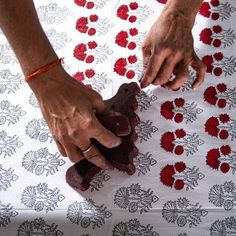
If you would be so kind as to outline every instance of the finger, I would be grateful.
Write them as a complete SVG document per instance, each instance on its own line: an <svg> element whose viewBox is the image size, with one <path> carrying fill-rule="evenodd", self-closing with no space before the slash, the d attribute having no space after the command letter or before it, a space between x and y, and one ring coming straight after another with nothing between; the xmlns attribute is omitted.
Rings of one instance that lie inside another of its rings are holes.
<svg viewBox="0 0 236 236"><path fill-rule="evenodd" d="M70 159L71 161L75 163L78 162L84 158L83 154L82 153L77 146L72 143L66 142L64 143L63 144L63 145L65 149L67 155Z"/></svg>
<svg viewBox="0 0 236 236"><path fill-rule="evenodd" d="M122 139L118 137L113 133L107 129L100 123L95 115L96 114L92 114L92 122L90 126L90 135L89 133L90 137L95 139L100 143L106 147L111 148L112 148L116 147L120 145L122 141Z"/></svg>
<svg viewBox="0 0 236 236"><path fill-rule="evenodd" d="M172 74L176 65L181 59L181 55L177 55L174 57L168 57L163 64L156 77L152 84L157 85L162 85L167 83L171 77Z"/></svg>
<svg viewBox="0 0 236 236"><path fill-rule="evenodd" d="M160 69L162 64L165 59L165 55L163 54L153 54L149 59L149 61L147 67L147 68L141 81L141 88L144 88L151 84L155 79L157 74L158 74L159 70Z"/></svg>
<svg viewBox="0 0 236 236"><path fill-rule="evenodd" d="M147 69L148 63L150 59L151 55L151 51L149 47L147 47L143 46L142 49L143 64L143 71L145 71Z"/></svg>
<svg viewBox="0 0 236 236"><path fill-rule="evenodd" d="M92 145L89 149L89 151L83 153L86 159L90 162L94 164L102 169L108 170L113 169L114 169L110 162L106 160L104 156L100 153L96 146L92 144Z"/></svg>
<svg viewBox="0 0 236 236"><path fill-rule="evenodd" d="M102 99L101 97L100 99L96 99L94 102L93 107L96 113L96 114L105 115L109 114L109 110L105 103Z"/></svg>
<svg viewBox="0 0 236 236"><path fill-rule="evenodd" d="M193 59L190 63L190 64L192 67L196 72L196 79L193 84L192 87L193 90L195 90L203 83L205 76L206 71L207 69L206 65L202 62L196 54L197 53L194 53L193 58Z"/></svg>
<svg viewBox="0 0 236 236"><path fill-rule="evenodd" d="M54 140L61 155L65 157L67 156L67 154L63 146L59 141L54 138Z"/></svg>
<svg viewBox="0 0 236 236"><path fill-rule="evenodd" d="M174 80L167 83L166 86L173 90L177 90L188 80L189 76L188 69L188 65L185 63L181 63L178 68L176 74L176 76Z"/></svg>

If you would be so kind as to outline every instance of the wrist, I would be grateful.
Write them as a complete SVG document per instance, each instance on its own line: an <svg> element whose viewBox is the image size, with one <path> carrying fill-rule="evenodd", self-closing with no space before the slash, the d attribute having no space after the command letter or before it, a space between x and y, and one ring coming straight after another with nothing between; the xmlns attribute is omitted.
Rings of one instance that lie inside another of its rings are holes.
<svg viewBox="0 0 236 236"><path fill-rule="evenodd" d="M171 14L175 17L180 17L185 20L185 21L189 26L192 30L195 20L196 16L202 2L202 0L195 0L191 1L191 5L190 2L189 4L190 0L169 0L166 5L163 11L163 12L167 14Z"/></svg>

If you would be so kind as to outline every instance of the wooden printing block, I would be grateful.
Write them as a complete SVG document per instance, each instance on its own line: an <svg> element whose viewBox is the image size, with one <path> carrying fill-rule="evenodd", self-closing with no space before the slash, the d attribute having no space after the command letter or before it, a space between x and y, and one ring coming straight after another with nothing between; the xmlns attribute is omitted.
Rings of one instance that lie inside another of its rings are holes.
<svg viewBox="0 0 236 236"><path fill-rule="evenodd" d="M118 136L122 137L123 141L120 146L110 149L105 147L95 140L92 140L99 150L104 156L114 167L131 175L135 173L135 167L133 164L133 158L137 156L139 152L138 151L134 144L137 138L137 135L135 131L135 128L140 121L138 116L134 112L138 107L136 96L140 90L139 86L135 83L128 84L123 84L119 89L116 95L110 99L105 101L106 104L109 109L115 112L108 116L97 116L99 120L103 125L105 127L110 130ZM84 159L69 168L66 173L66 180L68 184L76 190L84 191L88 189L91 180L101 169L90 162L86 159Z"/></svg>

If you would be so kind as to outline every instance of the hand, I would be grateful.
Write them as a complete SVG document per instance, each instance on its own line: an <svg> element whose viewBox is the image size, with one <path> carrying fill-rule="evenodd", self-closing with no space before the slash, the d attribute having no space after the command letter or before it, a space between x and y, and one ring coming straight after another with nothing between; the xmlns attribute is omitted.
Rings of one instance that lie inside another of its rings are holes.
<svg viewBox="0 0 236 236"><path fill-rule="evenodd" d="M173 90L177 90L187 81L189 76L188 71L188 66L191 65L197 72L195 81L192 86L194 90L202 84L206 70L206 67L196 54L193 45L193 39L191 31L193 23L191 20L179 12L171 10L167 10L162 12L161 16L159 18L154 24L143 43L142 47L143 59L144 75L141 81L141 87L145 87L151 84L158 85L165 85ZM172 75L173 72L176 76L173 81L169 81Z"/></svg>
<svg viewBox="0 0 236 236"><path fill-rule="evenodd" d="M58 66L36 78L29 81L29 85L33 90L38 100L41 111L54 137L56 143L60 152L64 156L68 156L72 162L79 162L81 159L86 158L91 162L103 169L109 169L113 167L98 150L95 145L85 154L80 150L85 150L90 146L92 137L108 148L110 148L117 146L121 143L121 139L116 136L111 132L103 127L94 114L106 114L109 112L106 107L100 95L96 92L88 88L79 82L70 77L62 68Z"/></svg>

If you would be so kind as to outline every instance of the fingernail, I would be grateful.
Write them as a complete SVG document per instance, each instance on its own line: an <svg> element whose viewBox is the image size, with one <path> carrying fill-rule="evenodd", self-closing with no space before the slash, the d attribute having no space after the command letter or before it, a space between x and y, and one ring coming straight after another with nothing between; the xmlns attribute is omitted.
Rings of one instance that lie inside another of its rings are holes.
<svg viewBox="0 0 236 236"><path fill-rule="evenodd" d="M140 86L142 88L144 88L148 86L144 83L141 83Z"/></svg>
<svg viewBox="0 0 236 236"><path fill-rule="evenodd" d="M117 147L118 146L122 143L122 139L118 139L118 141L113 144L113 147Z"/></svg>

